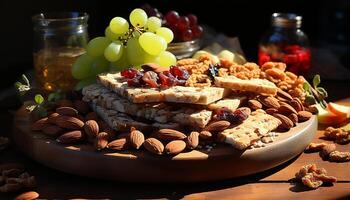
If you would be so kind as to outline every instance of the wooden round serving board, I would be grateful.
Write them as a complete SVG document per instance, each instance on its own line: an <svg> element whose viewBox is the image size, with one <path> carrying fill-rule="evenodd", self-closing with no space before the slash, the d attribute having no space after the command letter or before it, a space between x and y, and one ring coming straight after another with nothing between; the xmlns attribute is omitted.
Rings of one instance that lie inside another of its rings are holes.
<svg viewBox="0 0 350 200"><path fill-rule="evenodd" d="M280 134L273 143L268 144L264 147L242 151L235 150L230 145L218 144L209 153L205 150L195 150L179 154L173 157L153 155L143 150L138 150L124 151L119 153L106 151L96 152L92 146L86 144L72 145L65 145L59 144L54 140L40 133L30 131L31 123L27 114L23 114L23 111L18 111L15 117L14 122L15 131L13 137L15 141L22 151L27 154L35 160L49 167L69 173L85 176L105 179L135 182L185 182L208 181L227 179L257 173L272 168L285 162L300 154L311 141L316 133L317 129L317 118L314 116L306 122L300 123L289 131Z"/></svg>

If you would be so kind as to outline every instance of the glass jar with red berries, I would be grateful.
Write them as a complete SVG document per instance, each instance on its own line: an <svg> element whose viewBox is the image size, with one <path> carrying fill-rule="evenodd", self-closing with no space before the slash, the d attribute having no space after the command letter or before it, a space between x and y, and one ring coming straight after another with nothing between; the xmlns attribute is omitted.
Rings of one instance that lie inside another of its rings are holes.
<svg viewBox="0 0 350 200"><path fill-rule="evenodd" d="M259 44L258 61L260 65L270 61L279 62L284 62L287 66L287 70L292 72L296 74L306 74L310 67L310 58L311 58L308 38L305 33L301 29L302 17L295 14L289 13L273 13L271 21L271 27L262 38Z"/></svg>

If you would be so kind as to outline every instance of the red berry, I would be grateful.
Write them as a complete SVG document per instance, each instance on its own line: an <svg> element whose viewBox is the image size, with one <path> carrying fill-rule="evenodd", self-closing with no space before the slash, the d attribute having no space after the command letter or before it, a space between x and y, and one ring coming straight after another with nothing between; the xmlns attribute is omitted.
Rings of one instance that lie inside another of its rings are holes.
<svg viewBox="0 0 350 200"><path fill-rule="evenodd" d="M190 23L188 18L186 16L182 16L178 21L177 23L177 27L182 31L183 31L189 28Z"/></svg>
<svg viewBox="0 0 350 200"><path fill-rule="evenodd" d="M189 18L190 27L193 27L197 25L197 19L196 15L192 14L188 14L190 15L187 15L188 20Z"/></svg>
<svg viewBox="0 0 350 200"><path fill-rule="evenodd" d="M186 29L188 30L184 30L181 34L181 37L180 37L182 41L189 41L193 39L193 34L191 30L190 29Z"/></svg>
<svg viewBox="0 0 350 200"><path fill-rule="evenodd" d="M266 61L267 62L271 61L271 57L266 53L262 50L259 50L258 57L258 61L259 65L263 65Z"/></svg>
<svg viewBox="0 0 350 200"><path fill-rule="evenodd" d="M135 69L131 68L130 68L123 70L121 73L121 74L123 77L131 79L135 77L139 74L139 71Z"/></svg>
<svg viewBox="0 0 350 200"><path fill-rule="evenodd" d="M170 11L165 15L165 19L168 24L172 24L173 25L177 24L177 22L178 22L180 18L179 14L175 11Z"/></svg>
<svg viewBox="0 0 350 200"><path fill-rule="evenodd" d="M193 35L194 38L200 38L202 36L203 32L203 28L202 27L198 25L199 26L195 26L191 28Z"/></svg>

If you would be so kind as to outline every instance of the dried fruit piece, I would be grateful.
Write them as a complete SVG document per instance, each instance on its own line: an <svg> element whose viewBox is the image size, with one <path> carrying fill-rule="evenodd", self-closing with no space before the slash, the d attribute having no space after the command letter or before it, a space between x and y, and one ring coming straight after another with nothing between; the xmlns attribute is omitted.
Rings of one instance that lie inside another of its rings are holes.
<svg viewBox="0 0 350 200"><path fill-rule="evenodd" d="M327 160L329 156L330 153L336 150L336 145L334 144L327 144L327 145L323 147L321 153L320 151L320 155L323 159Z"/></svg>
<svg viewBox="0 0 350 200"><path fill-rule="evenodd" d="M95 145L94 145L96 149L97 150L101 150L107 147L109 139L109 134L105 132L102 132L98 133L98 134L95 140Z"/></svg>
<svg viewBox="0 0 350 200"><path fill-rule="evenodd" d="M48 135L49 136L57 136L64 131L64 129L56 125L49 125L47 126L42 130L44 134Z"/></svg>
<svg viewBox="0 0 350 200"><path fill-rule="evenodd" d="M279 128L288 130L293 127L293 122L287 117L283 115L276 113L274 113L273 116L280 120L282 122L280 126L279 127Z"/></svg>
<svg viewBox="0 0 350 200"><path fill-rule="evenodd" d="M40 119L36 121L36 122L31 125L31 130L34 131L41 131L44 127L48 125L48 118L46 117L41 119Z"/></svg>
<svg viewBox="0 0 350 200"><path fill-rule="evenodd" d="M302 122L306 121L312 117L312 113L307 111L299 111L298 114L298 120Z"/></svg>
<svg viewBox="0 0 350 200"><path fill-rule="evenodd" d="M130 142L131 144L134 148L139 149L141 147L145 140L145 138L142 132L141 132L137 130L132 130L130 134Z"/></svg>
<svg viewBox="0 0 350 200"><path fill-rule="evenodd" d="M350 152L342 152L338 151L334 151L329 154L329 161L334 162L346 162L350 161Z"/></svg>
<svg viewBox="0 0 350 200"><path fill-rule="evenodd" d="M75 117L67 116L58 116L56 120L56 125L61 126L59 127L71 130L79 130L84 126L84 122Z"/></svg>
<svg viewBox="0 0 350 200"><path fill-rule="evenodd" d="M230 126L230 122L229 121L221 120L220 121L216 121L209 124L203 129L206 131L215 132L219 132L224 130L228 128Z"/></svg>
<svg viewBox="0 0 350 200"><path fill-rule="evenodd" d="M210 139L212 136L211 132L207 131L201 131L199 135L199 138L205 140Z"/></svg>
<svg viewBox="0 0 350 200"><path fill-rule="evenodd" d="M248 102L248 106L253 110L261 109L262 107L262 105L259 101L255 100L251 99L253 100L249 100Z"/></svg>
<svg viewBox="0 0 350 200"><path fill-rule="evenodd" d="M100 130L99 127L98 123L94 120L89 120L85 122L84 127L83 127L86 134L87 134L88 138L95 138L98 134Z"/></svg>
<svg viewBox="0 0 350 200"><path fill-rule="evenodd" d="M171 129L160 129L157 134L157 138L163 140L167 141L178 140L182 140L186 138L186 135L179 131Z"/></svg>
<svg viewBox="0 0 350 200"><path fill-rule="evenodd" d="M190 134L186 139L187 148L192 149L198 148L197 147L199 143L199 133L195 131L191 132Z"/></svg>
<svg viewBox="0 0 350 200"><path fill-rule="evenodd" d="M14 200L34 200L38 198L39 196L39 194L37 192L33 191L27 191L29 192L25 192L15 197Z"/></svg>
<svg viewBox="0 0 350 200"><path fill-rule="evenodd" d="M183 80L187 80L189 78L189 74L187 70L181 67L175 66L171 66L169 71L170 71L171 74L177 78Z"/></svg>
<svg viewBox="0 0 350 200"><path fill-rule="evenodd" d="M122 138L114 140L109 143L108 142L107 148L113 150L125 150L129 149L130 145L130 144L127 138Z"/></svg>
<svg viewBox="0 0 350 200"><path fill-rule="evenodd" d="M316 152L320 151L327 145L329 144L324 142L323 142L321 143L310 143L309 145L305 150L305 151L310 152Z"/></svg>
<svg viewBox="0 0 350 200"><path fill-rule="evenodd" d="M269 108L273 108L278 109L280 106L279 102L276 98L269 96L259 96L258 99L263 105Z"/></svg>
<svg viewBox="0 0 350 200"><path fill-rule="evenodd" d="M56 109L56 113L57 113L63 116L69 116L74 117L78 115L78 111L75 109L71 107L60 107Z"/></svg>
<svg viewBox="0 0 350 200"><path fill-rule="evenodd" d="M90 110L89 104L87 102L80 100L75 100L73 103L75 108L79 113L83 114L87 114Z"/></svg>
<svg viewBox="0 0 350 200"><path fill-rule="evenodd" d="M139 75L140 75L140 72L138 70L131 68L127 68L129 69L126 69L122 71L121 70L121 75L126 78L130 79L134 78Z"/></svg>
<svg viewBox="0 0 350 200"><path fill-rule="evenodd" d="M74 131L71 131L64 134L57 138L56 141L63 144L67 144L79 142L84 138L84 136L82 132L78 130Z"/></svg>
<svg viewBox="0 0 350 200"><path fill-rule="evenodd" d="M160 141L155 138L150 138L146 139L143 145L149 152L160 155L162 154L164 150L164 146Z"/></svg>
<svg viewBox="0 0 350 200"><path fill-rule="evenodd" d="M181 152L185 149L186 145L187 144L183 141L181 140L176 140L169 142L165 147L165 151L167 154L171 154L171 155L180 153Z"/></svg>
<svg viewBox="0 0 350 200"><path fill-rule="evenodd" d="M219 120L224 120L228 121L232 123L237 123L241 122L245 120L249 117L250 113L250 109L246 107L243 107L239 108L233 112L233 111L225 107L217 109L215 118Z"/></svg>

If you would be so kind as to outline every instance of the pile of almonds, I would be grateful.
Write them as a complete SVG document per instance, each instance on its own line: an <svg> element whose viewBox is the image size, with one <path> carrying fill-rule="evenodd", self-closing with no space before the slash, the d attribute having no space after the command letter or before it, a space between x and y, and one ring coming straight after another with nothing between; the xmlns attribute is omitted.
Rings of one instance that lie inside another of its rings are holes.
<svg viewBox="0 0 350 200"><path fill-rule="evenodd" d="M304 106L302 102L298 98L294 98L286 92L280 89L279 88L276 96L269 96L259 95L252 98L248 100L248 105L252 110L263 109L269 114L279 119L283 123L279 127L279 129L284 130L288 130L294 126L296 126L298 122L302 122L306 121L311 118L313 113L307 110Z"/></svg>
<svg viewBox="0 0 350 200"><path fill-rule="evenodd" d="M30 175L26 172L24 171L24 167L18 164L12 163L7 163L9 164L4 164L0 165L0 192L15 192L25 188L27 189L29 188L33 188L36 186L36 182L35 177Z"/></svg>

